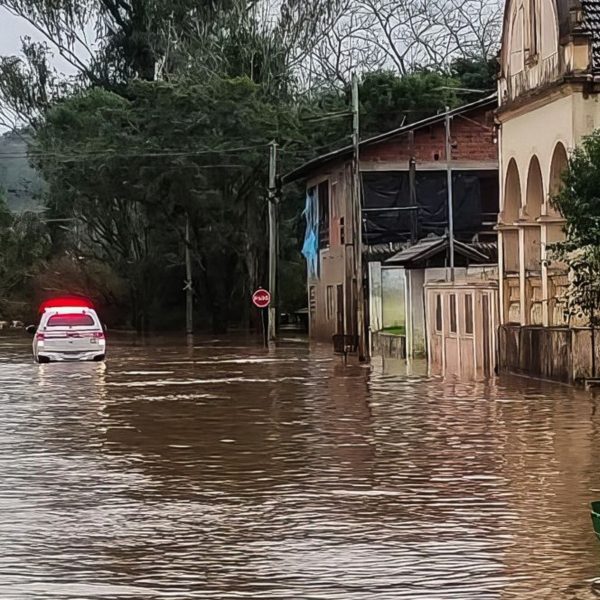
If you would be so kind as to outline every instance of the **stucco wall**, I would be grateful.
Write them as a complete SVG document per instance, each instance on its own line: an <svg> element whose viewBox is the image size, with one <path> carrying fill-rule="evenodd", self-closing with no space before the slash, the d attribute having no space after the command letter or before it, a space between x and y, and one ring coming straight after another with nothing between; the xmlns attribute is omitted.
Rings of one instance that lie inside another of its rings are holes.
<svg viewBox="0 0 600 600"><path fill-rule="evenodd" d="M515 161L518 169L522 201L524 202L527 194L527 176L532 157L537 156L541 166L544 191L548 191L552 157L557 143L562 142L567 149L572 148L575 140L573 117L574 97L570 95L565 97L559 96L548 104L541 106L535 110L511 117L502 123L501 151L501 185L506 179L511 158ZM501 198L500 209L504 211L504 198Z"/></svg>

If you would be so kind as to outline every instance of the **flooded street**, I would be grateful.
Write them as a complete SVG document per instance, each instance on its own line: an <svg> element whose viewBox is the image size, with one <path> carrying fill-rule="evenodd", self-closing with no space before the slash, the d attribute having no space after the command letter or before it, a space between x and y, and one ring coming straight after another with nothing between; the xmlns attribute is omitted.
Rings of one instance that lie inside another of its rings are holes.
<svg viewBox="0 0 600 600"><path fill-rule="evenodd" d="M112 341L107 364L33 365L27 338L0 338L0 593L2 600L65 599L309 598L320 599L596 599L591 581L600 576L600 546L592 532L588 503L600 497L600 399L570 388L517 378L475 383L429 378L418 369L409 376L399 366L345 367L325 349L290 342L270 352L241 343L198 341L194 348L160 340L145 345Z"/></svg>

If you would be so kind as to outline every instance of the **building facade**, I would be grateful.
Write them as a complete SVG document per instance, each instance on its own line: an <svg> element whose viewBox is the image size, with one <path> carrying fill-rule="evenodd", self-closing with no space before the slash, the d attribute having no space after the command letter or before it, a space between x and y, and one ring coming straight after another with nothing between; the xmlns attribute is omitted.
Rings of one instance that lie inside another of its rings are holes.
<svg viewBox="0 0 600 600"><path fill-rule="evenodd" d="M284 182L304 180L307 192L306 213L308 223L305 249L308 265L308 299L310 336L315 339L329 342L334 334L355 335L358 330L357 292L361 285L367 300L366 323L373 333L373 323L399 330L407 326L401 277L385 267L385 261L403 249L430 236L444 237L448 229L447 197L446 120L451 121L452 168L456 237L467 243L476 240L496 241L495 227L498 211L498 154L494 117L497 101L494 96L364 141L360 144L362 246L358 248L353 203L353 149L348 147L315 159L285 177ZM381 285L381 306L368 306L370 285ZM364 273L356 273L356 252L363 253ZM424 298L423 285L412 292ZM371 273L380 274L375 284Z"/></svg>
<svg viewBox="0 0 600 600"><path fill-rule="evenodd" d="M540 336L552 336L552 329L567 326L561 302L569 280L564 266L552 259L551 245L563 238L563 220L549 200L559 188L569 151L600 124L600 3L596 0L507 0L502 39L498 113L500 156L501 200L498 224L500 319L502 324L500 356L505 355L507 343L518 353L530 354L528 344L541 343ZM533 375L552 376L547 367L531 366ZM529 371L526 360L521 360L522 370ZM501 367L514 369L501 358Z"/></svg>

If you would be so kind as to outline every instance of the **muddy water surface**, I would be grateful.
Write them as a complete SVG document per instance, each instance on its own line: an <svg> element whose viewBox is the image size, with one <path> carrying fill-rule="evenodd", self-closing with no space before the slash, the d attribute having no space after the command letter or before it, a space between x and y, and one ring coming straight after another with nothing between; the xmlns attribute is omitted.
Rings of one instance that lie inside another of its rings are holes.
<svg viewBox="0 0 600 600"><path fill-rule="evenodd" d="M197 340L195 348L159 338L146 344L113 340L107 364L33 365L26 338L0 337L0 596L3 600L72 599L304 598L327 599L595 599L593 580L600 576L600 543L593 538L587 502L600 497L600 399L565 387L518 379L472 382L428 377L419 366L410 375L398 365L344 368L326 349L289 342L270 353L243 342Z"/></svg>

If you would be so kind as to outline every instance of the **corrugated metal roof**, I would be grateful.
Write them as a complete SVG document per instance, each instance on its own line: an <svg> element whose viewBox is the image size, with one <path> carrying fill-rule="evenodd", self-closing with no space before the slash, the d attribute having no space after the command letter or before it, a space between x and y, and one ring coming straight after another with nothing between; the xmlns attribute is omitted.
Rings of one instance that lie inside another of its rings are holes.
<svg viewBox="0 0 600 600"><path fill-rule="evenodd" d="M449 242L448 237L432 237L426 238L411 246L399 252L387 260L385 264L404 266L425 261L432 257L448 250L449 246ZM490 261L490 256L486 253L474 247L474 244L468 244L455 240L454 245L455 253L459 254L474 261L485 263Z"/></svg>
<svg viewBox="0 0 600 600"><path fill-rule="evenodd" d="M600 0L581 0L581 4L583 9L583 29L592 36L592 54L593 70L600 70Z"/></svg>

